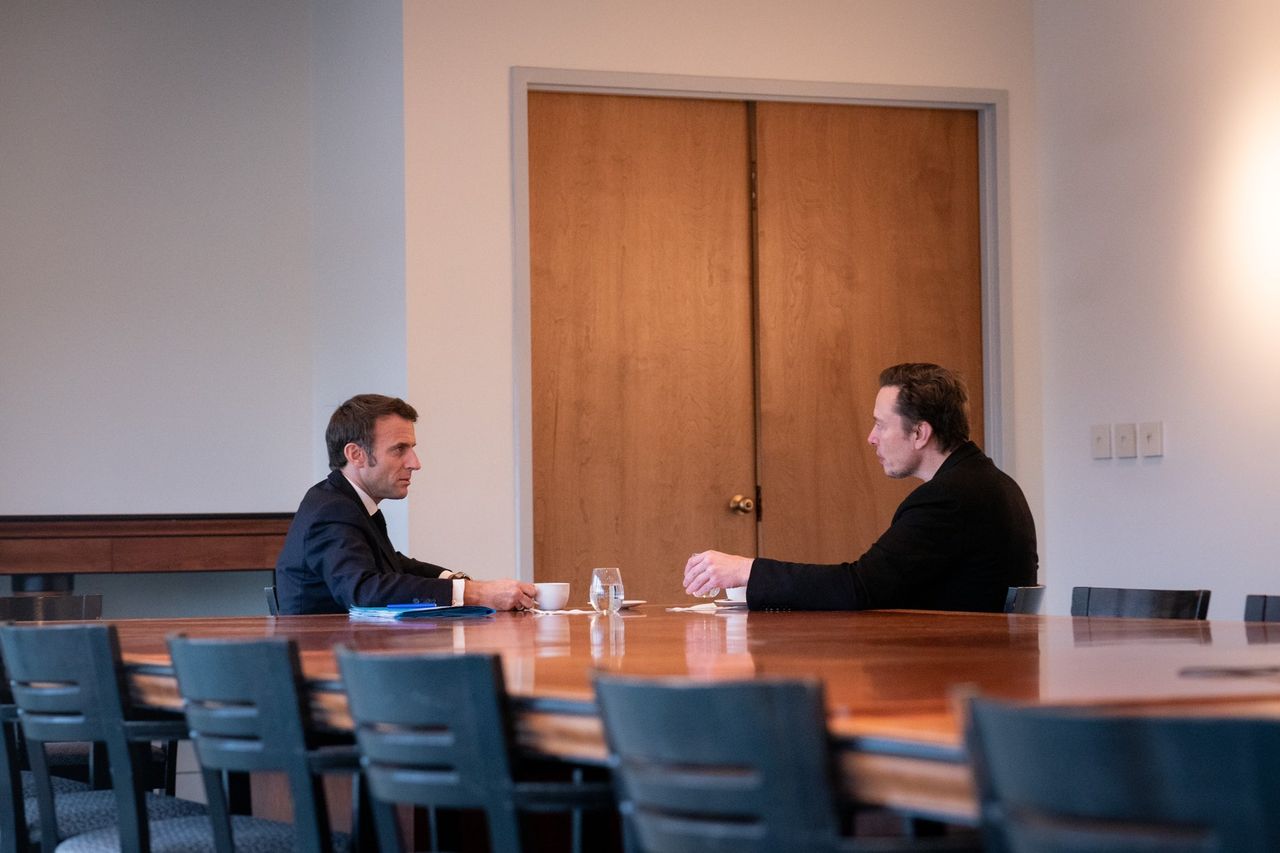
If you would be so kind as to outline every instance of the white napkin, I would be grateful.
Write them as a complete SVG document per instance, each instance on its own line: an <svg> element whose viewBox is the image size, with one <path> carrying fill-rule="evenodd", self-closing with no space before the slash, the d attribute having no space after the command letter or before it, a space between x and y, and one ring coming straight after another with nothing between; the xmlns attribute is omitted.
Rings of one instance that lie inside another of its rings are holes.
<svg viewBox="0 0 1280 853"><path fill-rule="evenodd" d="M717 612L719 607L713 602L709 603L705 603L689 606L667 608L667 612L698 612L702 613L713 612Z"/></svg>

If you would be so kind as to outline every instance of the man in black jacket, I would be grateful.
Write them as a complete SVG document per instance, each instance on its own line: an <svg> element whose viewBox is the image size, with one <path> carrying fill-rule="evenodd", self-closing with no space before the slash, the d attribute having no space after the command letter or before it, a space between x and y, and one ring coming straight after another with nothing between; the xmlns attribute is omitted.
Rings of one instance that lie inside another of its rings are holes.
<svg viewBox="0 0 1280 853"><path fill-rule="evenodd" d="M483 581L402 555L392 545L378 503L385 499L402 499L407 495L413 473L422 467L415 450L416 411L401 399L366 393L349 399L334 411L325 434L331 473L307 492L291 524L276 567L276 585L281 614L343 613L350 605L371 606L406 603L481 604L504 610L533 608L535 592L533 584L509 580Z"/></svg>
<svg viewBox="0 0 1280 853"><path fill-rule="evenodd" d="M957 375L935 364L908 363L883 370L874 409L874 425L868 437L888 477L913 477L925 481L900 504L887 531L856 562L827 565L793 563L707 551L693 555L685 565L685 591L698 596L718 587L746 586L748 607L829 610L896 608L1000 612L1009 587L1036 584L1038 562L1033 519L1020 488L968 439L967 394Z"/></svg>

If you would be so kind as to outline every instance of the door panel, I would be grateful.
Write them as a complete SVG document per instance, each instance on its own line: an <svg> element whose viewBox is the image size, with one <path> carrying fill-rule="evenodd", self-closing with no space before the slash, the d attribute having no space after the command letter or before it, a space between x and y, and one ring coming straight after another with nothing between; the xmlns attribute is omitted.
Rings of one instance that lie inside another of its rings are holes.
<svg viewBox="0 0 1280 853"><path fill-rule="evenodd" d="M751 328L747 115L744 103L553 93L529 93L534 535L535 579L571 581L572 607L584 604L592 566L620 566L628 597L667 603L686 600L681 587L683 565L691 551L712 546L742 553L755 553L755 519L728 512L730 495L752 492L755 482L754 410Z"/></svg>
<svg viewBox="0 0 1280 853"><path fill-rule="evenodd" d="M981 444L983 411L977 117L974 111L761 102L756 108L758 211L761 530L760 552L779 559L832 562L856 559L887 526L898 503L920 481L887 479L866 440L880 370L902 361L932 361L960 371L970 391L971 433Z"/></svg>

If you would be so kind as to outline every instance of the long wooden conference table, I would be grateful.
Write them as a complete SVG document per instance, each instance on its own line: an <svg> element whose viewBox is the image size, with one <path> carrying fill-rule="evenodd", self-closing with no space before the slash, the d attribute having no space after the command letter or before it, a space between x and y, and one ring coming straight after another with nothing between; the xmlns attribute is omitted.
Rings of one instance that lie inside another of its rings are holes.
<svg viewBox="0 0 1280 853"><path fill-rule="evenodd" d="M678 676L704 680L812 676L825 684L829 726L849 793L863 801L963 822L975 819L975 804L964 752L958 696L974 692L1019 702L1091 706L1128 712L1280 716L1280 625L1214 622L890 611L851 613L751 612L723 609L712 612L670 612L665 606L647 605L615 615L507 613L479 619L376 623L351 621L344 616L268 617L116 621L135 699L149 706L175 708L178 702L164 641L171 633L224 638L289 637L298 643L319 722L337 728L349 727L332 649L337 644L368 652L494 652L501 655L521 749L590 764L605 759L603 738L593 701L592 675L600 671L639 676Z"/></svg>

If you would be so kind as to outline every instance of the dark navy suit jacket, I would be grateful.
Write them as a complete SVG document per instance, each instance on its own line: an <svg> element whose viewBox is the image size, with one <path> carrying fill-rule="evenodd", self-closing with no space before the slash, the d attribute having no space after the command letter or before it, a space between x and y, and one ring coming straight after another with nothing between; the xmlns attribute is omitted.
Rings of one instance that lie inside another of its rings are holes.
<svg viewBox="0 0 1280 853"><path fill-rule="evenodd" d="M949 455L931 480L917 487L899 506L887 531L856 562L827 565L791 563L762 558L754 560L746 598L751 609L851 610L889 608L1001 612L1009 586L1035 585L1038 566L1034 522L1020 487L971 442L965 442Z"/></svg>
<svg viewBox="0 0 1280 853"><path fill-rule="evenodd" d="M276 566L275 581L281 614L344 613L350 605L367 606L434 601L440 605L452 604L452 580L438 578L444 568L412 559L396 552L341 471L335 470L325 479L308 490L292 522Z"/></svg>

